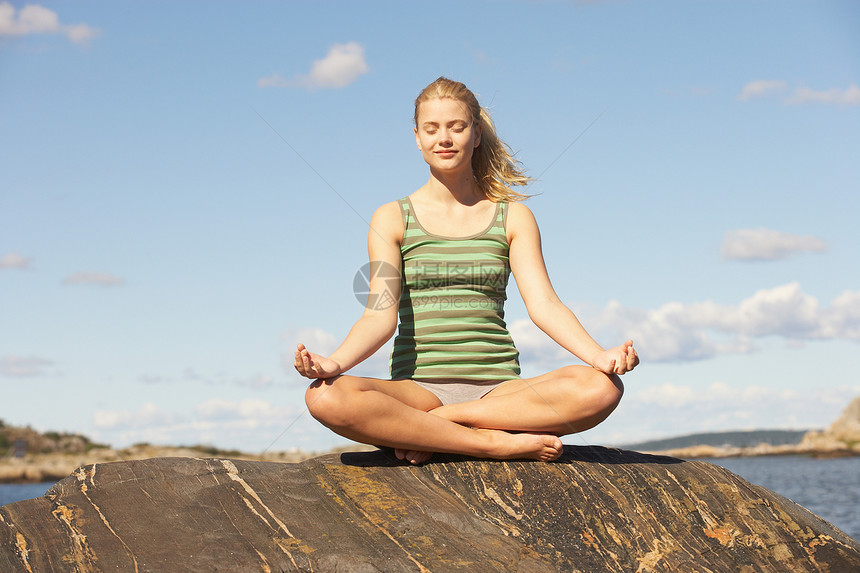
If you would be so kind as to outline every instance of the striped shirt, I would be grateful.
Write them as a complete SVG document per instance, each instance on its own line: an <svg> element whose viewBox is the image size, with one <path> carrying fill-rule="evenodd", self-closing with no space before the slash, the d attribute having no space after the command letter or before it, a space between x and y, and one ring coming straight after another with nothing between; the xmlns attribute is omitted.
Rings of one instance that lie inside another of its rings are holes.
<svg viewBox="0 0 860 573"><path fill-rule="evenodd" d="M399 304L399 325L390 360L391 379L438 380L488 382L520 378L518 354L504 321L504 305L510 272L509 251L505 230L507 203L497 203L494 219L487 229L473 236L460 238L443 237L427 232L416 218L409 197L399 201L405 229L401 247L402 261L402 286Z"/></svg>

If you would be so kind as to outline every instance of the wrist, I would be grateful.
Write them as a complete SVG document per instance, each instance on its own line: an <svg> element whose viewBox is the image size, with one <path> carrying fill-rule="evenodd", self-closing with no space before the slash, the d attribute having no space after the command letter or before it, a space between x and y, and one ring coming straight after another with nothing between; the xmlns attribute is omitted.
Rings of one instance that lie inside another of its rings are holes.
<svg viewBox="0 0 860 573"><path fill-rule="evenodd" d="M333 364L335 373L334 375L339 375L343 373L346 369L343 365L345 363L341 360L333 356L327 358Z"/></svg>
<svg viewBox="0 0 860 573"><path fill-rule="evenodd" d="M599 347L595 350L594 350L588 358L587 363L593 367L598 368L597 364L596 364L600 356L605 350Z"/></svg>

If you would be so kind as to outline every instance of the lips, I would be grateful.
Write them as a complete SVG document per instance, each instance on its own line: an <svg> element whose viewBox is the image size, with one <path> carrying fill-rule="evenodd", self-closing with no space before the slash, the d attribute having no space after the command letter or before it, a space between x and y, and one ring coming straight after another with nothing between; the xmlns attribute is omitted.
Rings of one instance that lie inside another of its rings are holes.
<svg viewBox="0 0 860 573"><path fill-rule="evenodd" d="M439 151L435 152L436 155L444 157L452 157L458 152L454 151L444 150L446 151Z"/></svg>

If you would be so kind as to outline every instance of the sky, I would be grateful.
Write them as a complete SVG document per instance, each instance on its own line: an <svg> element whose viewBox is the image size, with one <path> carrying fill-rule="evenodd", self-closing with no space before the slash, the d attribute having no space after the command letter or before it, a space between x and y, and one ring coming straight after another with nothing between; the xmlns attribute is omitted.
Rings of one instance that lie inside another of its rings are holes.
<svg viewBox="0 0 860 573"><path fill-rule="evenodd" d="M412 102L422 88L441 75L465 82L491 112L500 133L533 178L528 202L541 228L544 254L555 289L600 344L612 347L632 337L643 362L624 378L626 393L617 411L600 426L562 441L616 445L689 433L760 428L804 429L828 426L860 391L860 224L860 3L849 1L479 1L440 6L413 2L105 2L0 2L0 418L9 424L84 434L104 444L202 444L251 452L324 449L348 443L311 419L302 400L306 383L291 366L296 341L322 354L332 351L363 311L352 284L366 257L367 224L378 205L409 195L429 177L411 132ZM526 377L578 362L532 325L513 284L506 315ZM352 373L387 377L387 345Z"/></svg>

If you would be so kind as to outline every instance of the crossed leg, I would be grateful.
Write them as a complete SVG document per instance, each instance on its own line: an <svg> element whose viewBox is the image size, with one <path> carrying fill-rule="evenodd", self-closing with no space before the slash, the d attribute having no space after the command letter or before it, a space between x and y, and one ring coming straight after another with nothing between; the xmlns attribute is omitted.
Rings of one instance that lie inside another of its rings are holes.
<svg viewBox="0 0 860 573"><path fill-rule="evenodd" d="M312 383L306 393L305 399L311 414L322 423L340 435L359 442L395 448L399 456L415 463L426 461L433 452L462 454L500 459L525 458L549 461L561 455L562 445L558 436L586 429L604 420L620 401L622 389L620 380L610 378L589 367L567 367L530 380L506 381L480 400L443 406L436 396L409 380L391 381L345 375Z"/></svg>
<svg viewBox="0 0 860 573"><path fill-rule="evenodd" d="M506 381L478 400L440 406L430 411L434 415L471 427L549 434L560 436L581 432L594 427L606 419L617 406L623 394L623 384L618 376L609 376L593 368L585 366L568 366L533 378ZM398 456L421 464L432 456L432 451L406 451Z"/></svg>
<svg viewBox="0 0 860 573"><path fill-rule="evenodd" d="M584 431L594 427L606 419L618 405L623 393L623 384L618 376L610 376L588 366L568 366L533 378L506 381L478 400L446 405L430 410L433 414L458 423L475 427L548 433L560 436Z"/></svg>

